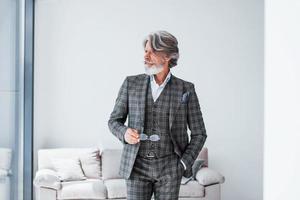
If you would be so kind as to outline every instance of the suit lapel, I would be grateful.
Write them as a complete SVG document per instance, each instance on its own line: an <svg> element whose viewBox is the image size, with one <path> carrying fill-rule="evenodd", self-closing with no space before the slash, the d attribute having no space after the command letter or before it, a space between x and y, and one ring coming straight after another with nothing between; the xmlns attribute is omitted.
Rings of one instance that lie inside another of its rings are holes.
<svg viewBox="0 0 300 200"><path fill-rule="evenodd" d="M172 73L171 77L170 82L171 80L170 89L171 93L170 102L170 109L169 122L169 126L170 130L171 130L173 122L175 118L176 111L177 111L179 106L180 106L182 94L183 94L183 86L181 82L179 81L177 77L175 77Z"/></svg>
<svg viewBox="0 0 300 200"><path fill-rule="evenodd" d="M141 80L140 85L139 83L137 87L137 91L142 91L138 94L139 96L138 101L138 105L140 113L141 134L144 130L144 126L145 110L147 89L148 89L147 87L149 83L150 77L149 75L145 74Z"/></svg>
<svg viewBox="0 0 300 200"><path fill-rule="evenodd" d="M175 115L177 110L180 105L183 92L183 87L182 83L178 80L179 79L172 74L171 73L170 86L171 95L170 97L169 124L170 130L171 130L174 119L175 119ZM138 109L139 107L140 116L141 132L145 131L144 130L145 111L146 99L147 86L149 85L150 76L146 74L141 79L139 84L137 86L137 91L141 91L142 92L137 92L138 97Z"/></svg>

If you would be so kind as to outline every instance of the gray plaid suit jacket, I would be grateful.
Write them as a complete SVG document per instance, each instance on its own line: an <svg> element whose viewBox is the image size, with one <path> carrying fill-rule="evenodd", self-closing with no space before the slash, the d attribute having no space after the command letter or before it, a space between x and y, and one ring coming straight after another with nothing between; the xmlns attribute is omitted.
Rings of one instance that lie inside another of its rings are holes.
<svg viewBox="0 0 300 200"><path fill-rule="evenodd" d="M192 166L203 146L206 140L207 136L197 95L193 83L185 81L176 77L172 73L171 78L171 94L169 118L169 123L171 138L174 145L175 152L183 161L186 165L187 168L184 172L183 176L189 178L192 174ZM126 77L118 93L113 110L108 121L108 126L113 135L115 135L123 144L123 149L120 166L119 173L122 177L128 179L132 170L140 144L127 144L124 138L124 135L128 127L137 129L139 133L142 133L144 128L145 104L147 87L149 83L149 75L145 74L138 74L140 75L128 76ZM191 132L190 142L187 131L187 126ZM128 115L128 126L124 125Z"/></svg>

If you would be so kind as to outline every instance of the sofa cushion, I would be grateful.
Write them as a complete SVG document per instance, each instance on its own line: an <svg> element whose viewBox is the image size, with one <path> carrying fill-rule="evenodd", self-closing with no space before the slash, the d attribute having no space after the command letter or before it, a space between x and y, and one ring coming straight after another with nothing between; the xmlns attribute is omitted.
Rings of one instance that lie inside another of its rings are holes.
<svg viewBox="0 0 300 200"><path fill-rule="evenodd" d="M60 199L106 199L107 195L106 193L106 189L102 180L98 179L85 179L87 180L79 181L62 182L62 186L61 190L58 190L57 194L57 198Z"/></svg>
<svg viewBox="0 0 300 200"><path fill-rule="evenodd" d="M82 180L86 179L86 178L83 173L80 162L79 158L52 158L52 163L58 176L61 181L67 181Z"/></svg>
<svg viewBox="0 0 300 200"><path fill-rule="evenodd" d="M182 175L181 184L182 185L186 184L190 181L194 179L193 178L192 176L188 178L187 178L183 176Z"/></svg>
<svg viewBox="0 0 300 200"><path fill-rule="evenodd" d="M194 180L190 180L187 184L181 185L180 188L179 196L182 197L204 197L204 190L205 190L204 186L199 184L198 181Z"/></svg>
<svg viewBox="0 0 300 200"><path fill-rule="evenodd" d="M51 163L51 159L54 158L75 158L79 157L80 161L81 161L82 169L84 173L87 178L100 178L102 177L101 170L101 166L100 151L97 147L93 147L91 148L64 148L44 149L40 149L38 152L38 169L50 169L55 170L53 164Z"/></svg>
<svg viewBox="0 0 300 200"><path fill-rule="evenodd" d="M80 159L82 167L84 173L87 178L102 178L102 166L100 156L100 150L96 148L92 148L88 150L80 156Z"/></svg>
<svg viewBox="0 0 300 200"><path fill-rule="evenodd" d="M107 189L107 194L108 198L126 198L127 191L126 188L126 184L125 179L108 179L110 180L105 180L104 183Z"/></svg>
<svg viewBox="0 0 300 200"><path fill-rule="evenodd" d="M102 163L102 176L104 180L109 179L118 179L122 178L119 174L120 163L121 159L122 150L120 149L107 149L103 150L101 155Z"/></svg>

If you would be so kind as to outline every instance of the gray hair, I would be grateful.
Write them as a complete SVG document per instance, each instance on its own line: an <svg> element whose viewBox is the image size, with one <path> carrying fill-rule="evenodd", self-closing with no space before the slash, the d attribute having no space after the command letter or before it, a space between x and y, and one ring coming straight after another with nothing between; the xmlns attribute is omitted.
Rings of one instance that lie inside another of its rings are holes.
<svg viewBox="0 0 300 200"><path fill-rule="evenodd" d="M163 52L167 54L167 56L171 58L169 62L169 68L171 68L177 65L177 63L179 56L178 42L176 38L171 34L166 31L157 31L149 34L145 40L144 38L143 45L145 49L145 47L147 42L149 41L154 52Z"/></svg>

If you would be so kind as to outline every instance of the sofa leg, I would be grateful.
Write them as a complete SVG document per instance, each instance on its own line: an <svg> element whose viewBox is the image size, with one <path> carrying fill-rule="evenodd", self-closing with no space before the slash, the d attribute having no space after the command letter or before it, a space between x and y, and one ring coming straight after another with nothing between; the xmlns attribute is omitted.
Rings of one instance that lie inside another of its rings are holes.
<svg viewBox="0 0 300 200"><path fill-rule="evenodd" d="M56 200L57 198L57 191L53 189L40 187L36 187L35 190L36 200Z"/></svg>

